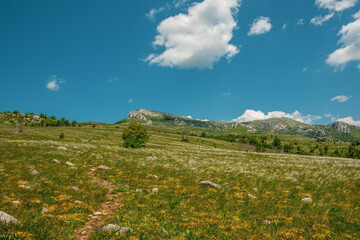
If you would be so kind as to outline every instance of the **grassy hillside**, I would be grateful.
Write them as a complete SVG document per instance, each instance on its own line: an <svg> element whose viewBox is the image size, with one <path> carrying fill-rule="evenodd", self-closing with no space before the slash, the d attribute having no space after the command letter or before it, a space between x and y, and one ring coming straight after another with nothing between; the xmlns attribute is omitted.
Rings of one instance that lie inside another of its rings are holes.
<svg viewBox="0 0 360 240"><path fill-rule="evenodd" d="M134 231L117 235L102 230L98 227L84 231L84 236L91 232L91 239L359 239L360 160L267 153L249 153L238 151L237 144L220 140L190 136L190 142L181 142L181 137L162 128L150 127L151 138L145 149L123 149L121 135L126 123L115 126L102 125L74 128L59 127L55 128L25 127L23 134L18 132L16 126L0 125L0 210L18 219L23 225L17 226L0 225L0 236L4 239L36 239L75 239L83 233L75 232L92 220L97 227L110 223L130 228ZM108 213L93 215L105 203L115 207ZM220 185L221 190L198 185L206 179ZM108 166L111 170L99 170L98 165ZM72 162L74 166L65 165L65 161ZM61 164L54 163L52 159L57 159ZM302 201L311 197L312 202ZM65 138L58 138L62 132ZM109 185L112 195L109 199ZM117 205L118 197L122 206Z"/></svg>

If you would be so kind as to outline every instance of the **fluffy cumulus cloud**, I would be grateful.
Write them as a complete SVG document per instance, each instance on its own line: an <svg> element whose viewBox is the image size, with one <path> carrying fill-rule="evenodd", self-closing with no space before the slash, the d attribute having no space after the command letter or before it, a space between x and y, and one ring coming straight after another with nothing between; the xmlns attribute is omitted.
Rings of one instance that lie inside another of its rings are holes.
<svg viewBox="0 0 360 240"><path fill-rule="evenodd" d="M325 22L331 19L334 15L334 13L330 13L330 14L323 16L317 16L311 19L310 23L316 26L322 26L324 22Z"/></svg>
<svg viewBox="0 0 360 240"><path fill-rule="evenodd" d="M337 101L341 103L343 103L347 101L352 97L350 96L351 97L343 95L338 95L340 96L337 96L331 99L331 101Z"/></svg>
<svg viewBox="0 0 360 240"><path fill-rule="evenodd" d="M353 16L355 19L359 19L360 17L360 11L358 11L358 12L353 15Z"/></svg>
<svg viewBox="0 0 360 240"><path fill-rule="evenodd" d="M66 80L64 80L60 78L56 75L53 75L49 77L49 80L47 84L46 83L46 88L52 91L56 91L60 89L60 85L66 82L64 81Z"/></svg>
<svg viewBox="0 0 360 240"><path fill-rule="evenodd" d="M236 119L232 121L239 122L247 122L257 120L264 120L274 118L288 118L302 122L311 124L314 120L318 120L322 118L320 116L308 115L304 116L298 111L293 112L295 113L287 113L280 111L276 111L270 112L267 114L263 113L262 111L246 110L244 114Z"/></svg>
<svg viewBox="0 0 360 240"><path fill-rule="evenodd" d="M331 11L338 11L338 12L352 7L356 4L358 0L316 0L315 3L321 8L327 9Z"/></svg>
<svg viewBox="0 0 360 240"><path fill-rule="evenodd" d="M239 52L239 48L229 43L233 37L233 31L237 25L234 16L240 6L240 0L205 0L202 2L193 4L188 10L187 14L179 14L175 16L167 18L160 23L157 28L158 33L153 44L155 48L164 46L165 50L160 54L150 54L145 60L151 64L155 64L166 67L191 68L212 68L214 63L218 61L223 57L230 59Z"/></svg>
<svg viewBox="0 0 360 240"><path fill-rule="evenodd" d="M272 24L269 22L271 21L269 17L263 17L263 16L254 20L254 21L250 29L250 30L247 35L249 36L254 35L258 35L263 34L269 32L272 28Z"/></svg>
<svg viewBox="0 0 360 240"><path fill-rule="evenodd" d="M360 126L360 121L356 121L352 118L354 117L348 117L340 119L336 120L339 121L352 125L359 126Z"/></svg>
<svg viewBox="0 0 360 240"><path fill-rule="evenodd" d="M338 68L343 68L348 62L355 61L360 61L360 17L354 21L344 26L343 26L339 33L341 36L339 43L343 45L343 46L330 54L326 60L327 64L334 66Z"/></svg>

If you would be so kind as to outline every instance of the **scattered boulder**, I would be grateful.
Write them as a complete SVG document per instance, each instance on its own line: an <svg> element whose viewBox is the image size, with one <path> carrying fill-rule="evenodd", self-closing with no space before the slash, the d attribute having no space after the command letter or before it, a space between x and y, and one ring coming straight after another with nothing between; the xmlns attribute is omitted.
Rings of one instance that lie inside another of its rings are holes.
<svg viewBox="0 0 360 240"><path fill-rule="evenodd" d="M49 211L48 210L47 208L43 208L41 211L42 214L44 214Z"/></svg>
<svg viewBox="0 0 360 240"><path fill-rule="evenodd" d="M155 160L158 158L155 156L153 157L149 156L145 158L147 159L146 160L150 161Z"/></svg>
<svg viewBox="0 0 360 240"><path fill-rule="evenodd" d="M31 175L38 175L40 173L36 170L32 170L31 172L30 170Z"/></svg>
<svg viewBox="0 0 360 240"><path fill-rule="evenodd" d="M155 175L149 174L147 174L147 178L153 179L157 179L159 178Z"/></svg>
<svg viewBox="0 0 360 240"><path fill-rule="evenodd" d="M121 227L117 225L112 224L108 224L102 228L102 230L112 232L116 232L122 234L129 232L134 232L132 231L134 230L129 227Z"/></svg>
<svg viewBox="0 0 360 240"><path fill-rule="evenodd" d="M65 164L69 166L74 166L74 164L68 161L67 160Z"/></svg>
<svg viewBox="0 0 360 240"><path fill-rule="evenodd" d="M73 201L77 204L79 204L83 202L81 201L77 200Z"/></svg>
<svg viewBox="0 0 360 240"><path fill-rule="evenodd" d="M251 194L248 194L248 197L251 199L256 199L257 197Z"/></svg>
<svg viewBox="0 0 360 240"><path fill-rule="evenodd" d="M108 170L112 169L104 165L101 165L97 167L99 168L97 169L102 170Z"/></svg>
<svg viewBox="0 0 360 240"><path fill-rule="evenodd" d="M16 205L20 204L20 201L12 201L12 204Z"/></svg>
<svg viewBox="0 0 360 240"><path fill-rule="evenodd" d="M253 188L254 193L255 192L258 192L260 190L257 188Z"/></svg>
<svg viewBox="0 0 360 240"><path fill-rule="evenodd" d="M103 215L103 212L96 212L92 214L95 216Z"/></svg>
<svg viewBox="0 0 360 240"><path fill-rule="evenodd" d="M73 189L76 193L77 191L78 193L79 189L78 187L72 187L72 191Z"/></svg>
<svg viewBox="0 0 360 240"><path fill-rule="evenodd" d="M313 199L309 197L310 198L303 198L302 201L307 203L311 203L313 200Z"/></svg>
<svg viewBox="0 0 360 240"><path fill-rule="evenodd" d="M120 230L121 228L117 225L112 224L108 224L101 229L107 231L112 232L116 232Z"/></svg>
<svg viewBox="0 0 360 240"><path fill-rule="evenodd" d="M57 147L57 149L66 151L68 149L65 147Z"/></svg>
<svg viewBox="0 0 360 240"><path fill-rule="evenodd" d="M136 188L135 193L141 193L144 192L140 189L137 189Z"/></svg>
<svg viewBox="0 0 360 240"><path fill-rule="evenodd" d="M129 232L134 232L132 231L134 230L129 227L121 227L119 231L120 235L121 234Z"/></svg>
<svg viewBox="0 0 360 240"><path fill-rule="evenodd" d="M153 188L152 191L152 193L158 193L158 188Z"/></svg>
<svg viewBox="0 0 360 240"><path fill-rule="evenodd" d="M267 225L270 225L271 223L271 221L269 220L263 220L263 223Z"/></svg>
<svg viewBox="0 0 360 240"><path fill-rule="evenodd" d="M6 213L2 211L0 211L0 222L5 224L8 225L19 225L21 224L17 219Z"/></svg>
<svg viewBox="0 0 360 240"><path fill-rule="evenodd" d="M60 161L56 160L58 159L53 159L52 162L56 164L60 164Z"/></svg>
<svg viewBox="0 0 360 240"><path fill-rule="evenodd" d="M210 181L202 181L198 184L204 186L208 186L216 189L220 189L222 188L221 186Z"/></svg>
<svg viewBox="0 0 360 240"><path fill-rule="evenodd" d="M22 188L26 190L30 190L32 188L29 186L19 185L19 188Z"/></svg>

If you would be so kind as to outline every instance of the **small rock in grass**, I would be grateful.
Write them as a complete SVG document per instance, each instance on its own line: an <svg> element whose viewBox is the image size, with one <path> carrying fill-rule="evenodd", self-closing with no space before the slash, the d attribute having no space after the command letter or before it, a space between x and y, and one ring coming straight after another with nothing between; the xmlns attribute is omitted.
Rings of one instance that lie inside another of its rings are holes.
<svg viewBox="0 0 360 240"><path fill-rule="evenodd" d="M38 175L40 173L36 170L32 170L30 173L32 174L30 175Z"/></svg>
<svg viewBox="0 0 360 240"><path fill-rule="evenodd" d="M217 189L221 189L221 186L210 181L203 181L198 184L200 185L207 186Z"/></svg>
<svg viewBox="0 0 360 240"><path fill-rule="evenodd" d="M81 201L77 200L73 201L77 204L79 204L83 202Z"/></svg>
<svg viewBox="0 0 360 240"><path fill-rule="evenodd" d="M270 225L271 223L271 221L267 220L263 220L263 223L267 225Z"/></svg>
<svg viewBox="0 0 360 240"><path fill-rule="evenodd" d="M116 232L120 230L121 228L117 225L112 224L108 224L101 229L107 231L112 232Z"/></svg>
<svg viewBox="0 0 360 240"><path fill-rule="evenodd" d="M21 224L17 219L6 213L2 211L0 211L0 222L5 224L8 225L19 225Z"/></svg>
<svg viewBox="0 0 360 240"><path fill-rule="evenodd" d="M19 187L25 189L25 190L29 190L32 188L29 186L19 185Z"/></svg>
<svg viewBox="0 0 360 240"><path fill-rule="evenodd" d="M260 190L257 188L253 188L254 193L255 192L258 192Z"/></svg>
<svg viewBox="0 0 360 240"><path fill-rule="evenodd" d="M301 190L303 190L303 188L299 186L296 186L296 189Z"/></svg>
<svg viewBox="0 0 360 240"><path fill-rule="evenodd" d="M20 201L12 201L12 204L16 205L20 204Z"/></svg>
<svg viewBox="0 0 360 240"><path fill-rule="evenodd" d="M256 199L257 197L251 194L248 194L248 197L251 199Z"/></svg>
<svg viewBox="0 0 360 240"><path fill-rule="evenodd" d="M92 214L95 216L103 215L103 213L101 212L96 212Z"/></svg>
<svg viewBox="0 0 360 240"><path fill-rule="evenodd" d="M145 160L152 161L150 160L155 160L158 158L155 156L153 157L149 156L145 158L147 159Z"/></svg>
<svg viewBox="0 0 360 240"><path fill-rule="evenodd" d="M58 159L53 159L52 162L56 164L60 164L60 161L56 160Z"/></svg>
<svg viewBox="0 0 360 240"><path fill-rule="evenodd" d="M137 189L136 188L135 193L141 193L144 192L140 189Z"/></svg>
<svg viewBox="0 0 360 240"><path fill-rule="evenodd" d="M97 169L102 170L110 170L110 168L104 165L101 165L97 167L99 168Z"/></svg>
<svg viewBox="0 0 360 240"><path fill-rule="evenodd" d="M155 175L149 174L147 174L147 178L156 179L157 179L159 178Z"/></svg>
<svg viewBox="0 0 360 240"><path fill-rule="evenodd" d="M120 235L121 234L129 232L134 232L132 231L134 230L129 227L121 227L119 231Z"/></svg>
<svg viewBox="0 0 360 240"><path fill-rule="evenodd" d="M66 151L68 149L65 147L57 147L57 149Z"/></svg>
<svg viewBox="0 0 360 240"><path fill-rule="evenodd" d="M152 191L152 193L158 193L159 189L158 191L158 188L153 188Z"/></svg>
<svg viewBox="0 0 360 240"><path fill-rule="evenodd" d="M74 164L68 161L67 160L65 164L69 166L74 166Z"/></svg>
<svg viewBox="0 0 360 240"><path fill-rule="evenodd" d="M303 198L302 201L305 202L310 203L314 200L311 198Z"/></svg>
<svg viewBox="0 0 360 240"><path fill-rule="evenodd" d="M72 191L73 189L76 193L77 191L78 193L79 189L78 187L72 187Z"/></svg>
<svg viewBox="0 0 360 240"><path fill-rule="evenodd" d="M42 214L46 213L48 210L49 209L43 208L41 211Z"/></svg>

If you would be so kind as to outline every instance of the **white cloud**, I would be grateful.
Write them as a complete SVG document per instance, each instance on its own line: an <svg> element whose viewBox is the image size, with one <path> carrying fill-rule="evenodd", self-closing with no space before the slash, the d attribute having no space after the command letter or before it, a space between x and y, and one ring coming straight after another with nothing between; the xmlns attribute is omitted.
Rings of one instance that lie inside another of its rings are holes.
<svg viewBox="0 0 360 240"><path fill-rule="evenodd" d="M133 99L129 99L128 102L128 103L132 103L133 101Z"/></svg>
<svg viewBox="0 0 360 240"><path fill-rule="evenodd" d="M349 116L351 117L341 118L343 119L339 119L336 121L340 121L351 125L360 126L360 121L356 121L352 118L354 117Z"/></svg>
<svg viewBox="0 0 360 240"><path fill-rule="evenodd" d="M155 8L150 10L149 13L145 14L145 16L151 20L155 20L156 15L161 12L165 10L165 7L161 7L159 8Z"/></svg>
<svg viewBox="0 0 360 240"><path fill-rule="evenodd" d="M360 63L357 68L360 70Z"/></svg>
<svg viewBox="0 0 360 240"><path fill-rule="evenodd" d="M334 66L341 69L350 61L360 61L360 18L344 26L343 26L338 35L342 35L339 41L344 47L338 49L329 55L326 60L327 64Z"/></svg>
<svg viewBox="0 0 360 240"><path fill-rule="evenodd" d="M49 80L47 84L46 83L46 88L52 91L56 91L60 89L60 85L66 82L66 81L60 78L56 75L53 75L49 77Z"/></svg>
<svg viewBox="0 0 360 240"><path fill-rule="evenodd" d="M188 14L179 14L173 17L170 17L162 21L157 28L158 34L153 43L154 47L165 47L165 50L160 54L150 54L145 61L165 67L194 68L212 68L214 63L218 61L225 56L230 59L239 52L239 48L229 43L233 37L233 31L237 25L234 16L240 6L240 0L205 0L202 2L193 4L188 10Z"/></svg>
<svg viewBox="0 0 360 240"><path fill-rule="evenodd" d="M333 11L338 11L338 12L352 7L356 4L358 0L316 0L315 3L316 4L320 7L318 8L324 8Z"/></svg>
<svg viewBox="0 0 360 240"><path fill-rule="evenodd" d="M296 25L300 25L300 26L304 24L304 19L298 19Z"/></svg>
<svg viewBox="0 0 360 240"><path fill-rule="evenodd" d="M109 82L113 82L118 81L118 78L116 77L112 78L111 78L107 81Z"/></svg>
<svg viewBox="0 0 360 240"><path fill-rule="evenodd" d="M323 16L317 16L311 19L310 22L312 24L316 26L322 26L324 22L325 22L331 19L334 15L334 13L330 13L330 14Z"/></svg>
<svg viewBox="0 0 360 240"><path fill-rule="evenodd" d="M173 1L174 3L175 8L177 8L181 7L186 4L189 0L175 0Z"/></svg>
<svg viewBox="0 0 360 240"><path fill-rule="evenodd" d="M269 32L272 28L272 24L269 22L271 21L269 17L264 17L262 16L256 19L255 19L250 29L250 30L247 35L249 36L254 35L258 35L263 34Z"/></svg>
<svg viewBox="0 0 360 240"><path fill-rule="evenodd" d="M338 95L340 96L337 96L331 99L331 101L337 101L341 103L343 103L347 101L352 97L350 96L351 97L343 95Z"/></svg>
<svg viewBox="0 0 360 240"><path fill-rule="evenodd" d="M308 66L306 66L303 68L303 72L307 72L308 70Z"/></svg>
<svg viewBox="0 0 360 240"><path fill-rule="evenodd" d="M264 120L274 118L288 118L302 122L310 124L315 120L318 120L322 118L320 116L308 115L304 116L298 111L293 112L295 113L287 113L280 111L276 111L270 112L267 114L263 113L262 111L246 110L244 114L236 119L232 121L239 122L247 122L257 120Z"/></svg>
<svg viewBox="0 0 360 240"><path fill-rule="evenodd" d="M231 96L231 92L224 92L220 94L222 95L220 96Z"/></svg>
<svg viewBox="0 0 360 240"><path fill-rule="evenodd" d="M332 114L328 113L325 113L325 117L330 118L332 117Z"/></svg>
<svg viewBox="0 0 360 240"><path fill-rule="evenodd" d="M358 12L353 15L353 16L355 19L359 19L360 17L360 9Z"/></svg>
<svg viewBox="0 0 360 240"><path fill-rule="evenodd" d="M287 24L285 23L282 28L282 30L285 30L287 28Z"/></svg>

